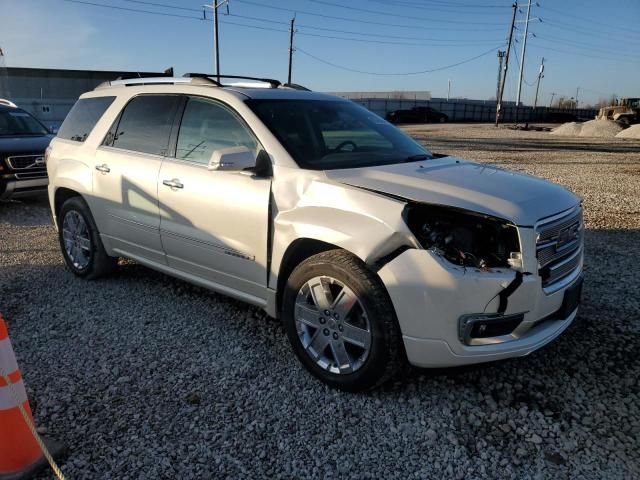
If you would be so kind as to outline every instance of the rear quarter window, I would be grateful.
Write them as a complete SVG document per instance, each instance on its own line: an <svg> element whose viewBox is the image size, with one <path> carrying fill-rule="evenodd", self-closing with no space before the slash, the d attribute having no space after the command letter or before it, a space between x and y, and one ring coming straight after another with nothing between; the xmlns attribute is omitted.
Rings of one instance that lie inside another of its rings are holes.
<svg viewBox="0 0 640 480"><path fill-rule="evenodd" d="M84 142L91 132L108 107L112 104L116 97L114 96L106 96L104 97L99 97L79 99L72 108L66 117L58 132L57 137L80 142Z"/></svg>

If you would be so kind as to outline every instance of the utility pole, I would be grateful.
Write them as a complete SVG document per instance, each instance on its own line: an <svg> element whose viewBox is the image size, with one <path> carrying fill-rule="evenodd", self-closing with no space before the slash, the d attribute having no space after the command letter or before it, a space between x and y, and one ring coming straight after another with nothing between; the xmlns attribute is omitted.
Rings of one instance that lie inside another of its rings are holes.
<svg viewBox="0 0 640 480"><path fill-rule="evenodd" d="M497 106L499 99L500 91L500 87L502 79L503 60L506 54L506 51L504 51L498 50L497 55L499 61L499 65L497 79L496 103Z"/></svg>
<svg viewBox="0 0 640 480"><path fill-rule="evenodd" d="M293 43L294 36L295 28L294 30L295 19L295 15L291 20L290 27L290 33L289 54L288 75L288 79L287 83L292 84L292 68L293 50L294 52Z"/></svg>
<svg viewBox="0 0 640 480"><path fill-rule="evenodd" d="M516 106L519 106L521 101L521 94L523 77L525 60L526 47L528 35L528 30L531 8L531 0L528 0L527 15L526 14L525 27L522 49L520 60L520 64L519 77L517 98L516 102Z"/></svg>
<svg viewBox="0 0 640 480"><path fill-rule="evenodd" d="M543 75L544 71L544 56L541 61L539 72L537 80L536 90L534 104L533 108L535 109L537 106L537 104L539 89L541 79L545 76Z"/></svg>
<svg viewBox="0 0 640 480"><path fill-rule="evenodd" d="M204 5L205 8L209 8L213 10L214 22L213 21L214 44L214 63L216 75L216 81L220 82L220 71L219 38L219 31L218 12L218 8L226 5L227 9L227 14L229 14L229 0L221 0L218 4L216 0L212 0L212 6Z"/></svg>
<svg viewBox="0 0 640 480"><path fill-rule="evenodd" d="M448 79L448 83L447 98L447 102L449 102L450 97L451 85L451 81L452 80Z"/></svg>
<svg viewBox="0 0 640 480"><path fill-rule="evenodd" d="M575 107L577 110L578 106L578 98L580 87L577 87L576 91L575 102Z"/></svg>
<svg viewBox="0 0 640 480"><path fill-rule="evenodd" d="M11 96L9 90L8 76L6 70L5 56L1 47L0 49L0 98L5 98L9 99Z"/></svg>
<svg viewBox="0 0 640 480"><path fill-rule="evenodd" d="M504 92L504 88L506 81L507 77L510 54L511 49L517 9L517 1L512 4L513 11L512 20L510 29L507 49L506 53L504 70L500 84L500 90L497 101L495 126L498 126L500 119L502 107L502 101Z"/></svg>
<svg viewBox="0 0 640 480"><path fill-rule="evenodd" d="M551 108L553 103L553 100L556 95L555 91L554 93L553 91L551 94L551 99L549 104L549 108Z"/></svg>

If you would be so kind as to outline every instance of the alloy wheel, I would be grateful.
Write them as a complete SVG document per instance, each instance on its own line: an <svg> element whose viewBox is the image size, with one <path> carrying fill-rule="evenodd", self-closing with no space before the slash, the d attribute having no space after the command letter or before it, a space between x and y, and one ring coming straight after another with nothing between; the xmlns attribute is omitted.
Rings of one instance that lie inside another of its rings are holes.
<svg viewBox="0 0 640 480"><path fill-rule="evenodd" d="M368 358L371 346L371 327L364 307L354 292L342 282L329 276L319 276L310 279L299 290L295 305L295 320L298 337L306 353L320 368L335 374L349 374L359 369Z"/></svg>
<svg viewBox="0 0 640 480"><path fill-rule="evenodd" d="M70 210L65 214L62 224L62 234L65 251L73 266L79 270L83 270L89 265L91 258L91 241L88 227L84 219L80 213L74 210Z"/></svg>

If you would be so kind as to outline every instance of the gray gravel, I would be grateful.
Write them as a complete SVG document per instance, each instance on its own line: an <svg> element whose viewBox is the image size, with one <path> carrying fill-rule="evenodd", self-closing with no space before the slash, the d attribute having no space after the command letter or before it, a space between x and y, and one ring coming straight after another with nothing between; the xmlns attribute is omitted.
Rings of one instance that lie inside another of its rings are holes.
<svg viewBox="0 0 640 480"><path fill-rule="evenodd" d="M67 443L72 453L61 465L68 478L329 478L636 478L640 478L640 307L638 296L640 281L640 142L552 137L548 133L499 131L487 126L449 125L408 128L418 139L427 140L438 151L493 162L547 177L565 184L584 197L588 230L585 298L578 320L556 342L526 358L461 369L413 370L405 380L363 396L334 392L311 378L294 359L281 326L253 308L127 262L113 278L92 282L76 279L64 268L44 200L0 203L0 307L8 320L12 341L27 384L37 423L47 435Z"/></svg>

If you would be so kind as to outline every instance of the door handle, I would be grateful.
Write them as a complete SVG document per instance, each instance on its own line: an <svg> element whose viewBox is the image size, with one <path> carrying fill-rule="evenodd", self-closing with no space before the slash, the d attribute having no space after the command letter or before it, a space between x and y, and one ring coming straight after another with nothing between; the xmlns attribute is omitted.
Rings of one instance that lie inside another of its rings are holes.
<svg viewBox="0 0 640 480"><path fill-rule="evenodd" d="M171 180L163 180L163 185L167 186L173 189L176 188L182 189L184 186L180 181L180 180L175 178Z"/></svg>
<svg viewBox="0 0 640 480"><path fill-rule="evenodd" d="M110 168L106 165L108 164L101 164L103 165L99 165L95 166L95 169L103 173L108 173L110 172Z"/></svg>

